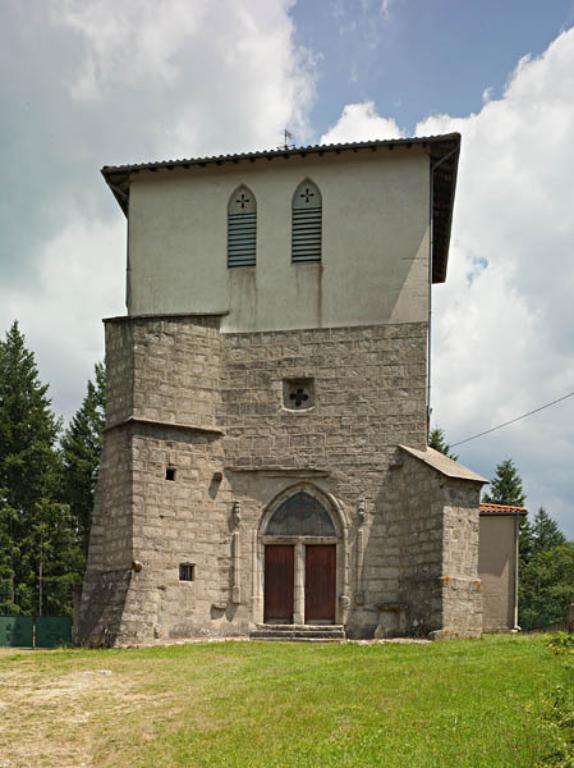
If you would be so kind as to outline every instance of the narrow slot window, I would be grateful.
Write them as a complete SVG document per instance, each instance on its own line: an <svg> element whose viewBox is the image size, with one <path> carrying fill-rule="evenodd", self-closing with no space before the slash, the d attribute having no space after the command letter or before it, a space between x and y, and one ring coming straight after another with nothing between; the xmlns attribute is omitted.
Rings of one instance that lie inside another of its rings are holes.
<svg viewBox="0 0 574 768"><path fill-rule="evenodd" d="M179 581L195 581L195 564L184 563L179 565Z"/></svg>
<svg viewBox="0 0 574 768"><path fill-rule="evenodd" d="M165 479L168 481L175 481L176 477L176 468L172 466L168 466L167 468L166 466Z"/></svg>

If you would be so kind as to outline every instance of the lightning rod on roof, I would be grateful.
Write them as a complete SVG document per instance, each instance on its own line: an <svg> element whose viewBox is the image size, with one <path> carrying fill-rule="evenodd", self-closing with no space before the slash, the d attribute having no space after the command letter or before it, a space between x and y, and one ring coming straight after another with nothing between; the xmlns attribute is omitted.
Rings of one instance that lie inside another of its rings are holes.
<svg viewBox="0 0 574 768"><path fill-rule="evenodd" d="M284 131L283 144L277 149L283 149L285 150L292 149L296 146L292 143L293 136L285 127Z"/></svg>

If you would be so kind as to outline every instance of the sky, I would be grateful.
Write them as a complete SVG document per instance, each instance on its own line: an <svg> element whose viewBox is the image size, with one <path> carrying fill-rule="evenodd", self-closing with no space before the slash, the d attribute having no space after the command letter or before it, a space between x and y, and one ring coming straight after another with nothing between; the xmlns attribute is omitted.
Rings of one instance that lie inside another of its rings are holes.
<svg viewBox="0 0 574 768"><path fill-rule="evenodd" d="M0 0L0 157L4 180L0 202L0 333L17 318L36 357L42 380L49 383L54 410L68 420L79 406L95 363L103 357L103 317L124 314L125 219L99 174L100 166L276 147L287 127L298 144L462 132L462 146L447 283L433 288L432 419L452 444L574 391L574 0L483 0L479 3L452 0L162 0ZM490 479L498 462L511 456L521 473L532 514L542 504L574 539L574 396L525 420L455 448L461 461Z"/></svg>

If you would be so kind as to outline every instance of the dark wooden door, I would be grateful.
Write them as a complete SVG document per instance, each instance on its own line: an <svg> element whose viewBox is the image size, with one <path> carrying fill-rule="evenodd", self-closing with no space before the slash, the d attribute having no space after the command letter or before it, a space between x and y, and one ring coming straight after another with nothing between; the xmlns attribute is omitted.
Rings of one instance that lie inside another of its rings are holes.
<svg viewBox="0 0 574 768"><path fill-rule="evenodd" d="M293 619L294 571L294 545L265 545L264 614L264 622L269 623L292 623Z"/></svg>
<svg viewBox="0 0 574 768"><path fill-rule="evenodd" d="M335 623L336 582L336 545L306 545L305 610L305 623Z"/></svg>

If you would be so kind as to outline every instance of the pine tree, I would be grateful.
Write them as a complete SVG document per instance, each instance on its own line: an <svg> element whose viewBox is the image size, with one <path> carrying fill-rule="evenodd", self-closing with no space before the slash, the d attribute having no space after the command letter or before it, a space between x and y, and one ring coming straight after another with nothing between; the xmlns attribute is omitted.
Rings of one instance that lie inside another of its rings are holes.
<svg viewBox="0 0 574 768"><path fill-rule="evenodd" d="M15 572L14 568L18 557L18 550L14 536L17 517L14 509L7 504L5 489L0 489L0 615L13 615L20 612L15 602Z"/></svg>
<svg viewBox="0 0 574 768"><path fill-rule="evenodd" d="M105 414L105 367L100 363L95 366L95 375L94 382L88 380L87 391L81 406L71 421L62 440L62 449L64 468L64 500L69 506L78 531L78 538L84 557L87 552L94 496L102 449Z"/></svg>
<svg viewBox="0 0 574 768"><path fill-rule="evenodd" d="M442 453L456 462L458 460L458 456L453 453L446 441L445 431L439 427L435 427L429 432L428 446Z"/></svg>
<svg viewBox="0 0 574 768"><path fill-rule="evenodd" d="M490 482L490 493L485 494L483 501L490 503L515 506L524 506L526 495L524 491L521 478L511 458L507 458L496 466L496 477Z"/></svg>
<svg viewBox="0 0 574 768"><path fill-rule="evenodd" d="M486 493L483 497L483 502L521 507L525 505L526 497L518 470L511 459L507 458L497 465L495 478L490 483L490 493ZM531 526L527 516L523 516L519 524L519 568L523 570L530 558L532 553L533 543Z"/></svg>
<svg viewBox="0 0 574 768"><path fill-rule="evenodd" d="M34 613L53 603L58 611L70 611L71 605L68 581L77 568L77 546L70 540L76 537L67 510L59 501L61 478L61 464L56 446L60 425L51 410L51 404L47 394L48 387L40 382L33 353L26 349L24 337L15 321L0 346L0 488L4 490L0 496L0 565L3 574L4 592L9 591L9 600L22 613ZM38 598L43 591L42 603Z"/></svg>
<svg viewBox="0 0 574 768"><path fill-rule="evenodd" d="M566 543L566 538L560 529L557 523L546 511L544 507L540 507L535 517L531 527L532 537L532 546L533 552L544 551L548 551L561 544Z"/></svg>
<svg viewBox="0 0 574 768"><path fill-rule="evenodd" d="M570 542L558 545L550 549L535 552L527 566L521 572L519 586L519 623L523 629L545 628L552 624L564 622L568 606L574 599L574 543Z"/></svg>

